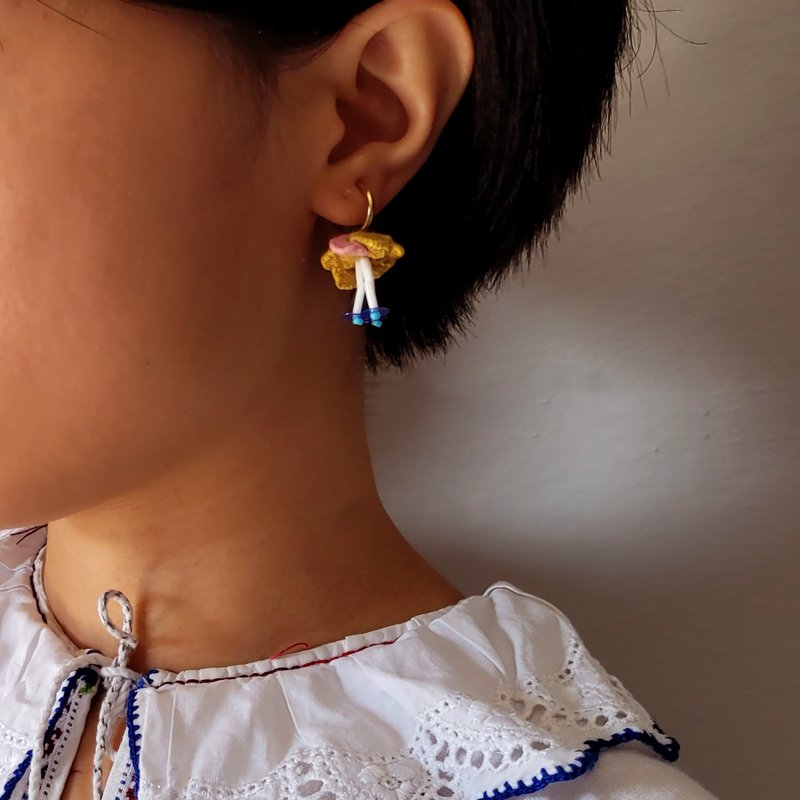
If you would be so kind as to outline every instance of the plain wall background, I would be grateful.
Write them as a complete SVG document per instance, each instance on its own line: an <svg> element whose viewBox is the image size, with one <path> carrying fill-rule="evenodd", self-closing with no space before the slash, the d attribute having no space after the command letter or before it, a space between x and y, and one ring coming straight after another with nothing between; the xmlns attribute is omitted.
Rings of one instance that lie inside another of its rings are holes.
<svg viewBox="0 0 800 800"><path fill-rule="evenodd" d="M658 17L692 45L658 27L663 70L657 58L620 101L611 152L583 195L576 198L546 256L481 301L472 334L444 358L430 359L404 375L388 373L371 382L368 409L376 478L387 509L414 545L465 593L479 593L492 581L503 577L563 608L593 652L683 746L678 765L723 799L798 797L793 768L797 750L800 528L800 174L797 151L800 146L800 2L696 1ZM639 70L650 60L653 23L639 53Z"/></svg>

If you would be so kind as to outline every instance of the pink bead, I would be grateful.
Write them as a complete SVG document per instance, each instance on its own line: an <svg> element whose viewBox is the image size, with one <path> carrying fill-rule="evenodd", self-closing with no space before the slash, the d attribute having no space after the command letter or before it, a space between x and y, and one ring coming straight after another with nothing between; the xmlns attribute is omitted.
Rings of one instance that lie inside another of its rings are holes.
<svg viewBox="0 0 800 800"><path fill-rule="evenodd" d="M361 243L351 241L348 234L343 234L331 239L329 243L330 250L337 255L352 256L361 256L368 257L369 253L368 249Z"/></svg>

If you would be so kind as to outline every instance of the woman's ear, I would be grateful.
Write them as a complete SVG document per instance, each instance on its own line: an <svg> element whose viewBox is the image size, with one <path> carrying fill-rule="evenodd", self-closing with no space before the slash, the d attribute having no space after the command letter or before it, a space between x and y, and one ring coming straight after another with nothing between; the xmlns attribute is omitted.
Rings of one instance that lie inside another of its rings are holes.
<svg viewBox="0 0 800 800"><path fill-rule="evenodd" d="M356 184L361 181L373 193L376 213L402 189L429 156L444 126L463 95L472 73L474 56L472 35L462 14L451 0L384 0L357 16L307 68L314 72L314 112L303 121L314 126L312 139L315 174L310 175L312 212L340 226L361 225L365 215L365 197Z"/></svg>

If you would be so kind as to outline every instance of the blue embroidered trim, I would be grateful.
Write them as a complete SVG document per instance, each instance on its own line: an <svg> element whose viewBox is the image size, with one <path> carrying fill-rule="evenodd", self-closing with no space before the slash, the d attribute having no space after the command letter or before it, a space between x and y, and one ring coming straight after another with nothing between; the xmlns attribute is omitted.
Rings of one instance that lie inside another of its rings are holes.
<svg viewBox="0 0 800 800"><path fill-rule="evenodd" d="M11 796L16 787L29 768L32 757L32 750L28 750L27 754L23 761L20 763L4 786L3 794L0 796L0 800L8 800Z"/></svg>
<svg viewBox="0 0 800 800"><path fill-rule="evenodd" d="M70 675L62 687L55 710L48 723L45 734L45 743L49 740L53 734L55 727L64 711L78 681L84 679L91 686L97 679L97 674L90 668L81 668ZM29 768L32 760L32 749L28 749L24 759L16 768L4 786L0 800L8 800Z"/></svg>
<svg viewBox="0 0 800 800"><path fill-rule="evenodd" d="M141 725L136 722L140 717L136 705L136 695L144 687L151 684L150 676L159 670L152 669L139 678L134 689L130 691L127 701L126 723L128 734L130 759L134 774L134 798L138 798L140 779L140 765L139 761L141 749L140 742L142 737L141 730Z"/></svg>
<svg viewBox="0 0 800 800"><path fill-rule="evenodd" d="M555 774L542 770L540 777L534 777L529 785L520 780L515 788L505 781L505 790L496 789L490 794L486 791L479 800L501 800L505 798L537 792L552 783L571 780L583 775L595 766L603 749L631 741L639 741L653 748L656 753L667 761L673 762L677 760L680 748L679 741L665 734L653 720L653 728L670 739L670 744L665 744L657 739L649 732L627 728L622 732L614 734L608 739L587 740L584 744L588 746L577 758L575 763L569 765L566 769L561 766L556 767Z"/></svg>

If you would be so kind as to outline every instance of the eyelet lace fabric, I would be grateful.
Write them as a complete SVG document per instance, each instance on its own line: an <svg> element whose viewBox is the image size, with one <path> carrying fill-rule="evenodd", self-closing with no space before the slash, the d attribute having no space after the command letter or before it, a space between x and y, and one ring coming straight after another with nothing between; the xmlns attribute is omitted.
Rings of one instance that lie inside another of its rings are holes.
<svg viewBox="0 0 800 800"><path fill-rule="evenodd" d="M536 792L553 783L576 780L592 768L607 748L636 747L669 762L677 759L679 748L615 676L609 674L590 653L567 618L556 607L502 580L450 607L395 625L273 660L175 673L153 669L124 691L126 730L102 800L493 800ZM87 687L98 680L104 664L82 664L86 655L72 651L59 630L49 627L30 585L34 556L26 560L0 539L0 698L0 800L26 800L26 784L42 788L36 800L49 800L65 774L86 711ZM56 687L60 698L43 741L40 722ZM31 782L31 757L37 752L43 780ZM78 658L83 666L61 681L65 671Z"/></svg>
<svg viewBox="0 0 800 800"><path fill-rule="evenodd" d="M456 691L447 694L418 717L415 734L405 749L390 754L336 747L299 748L260 780L240 785L223 785L192 780L179 794L149 780L142 784L142 797L154 800L211 800L304 798L308 800L418 800L440 798L500 797L526 789L534 791L554 782L575 779L592 767L601 749L630 741L642 741L668 762L678 758L679 742L664 733L617 678L607 673L573 632L562 668L552 675L529 675L514 685L500 679L492 696L482 700Z"/></svg>

